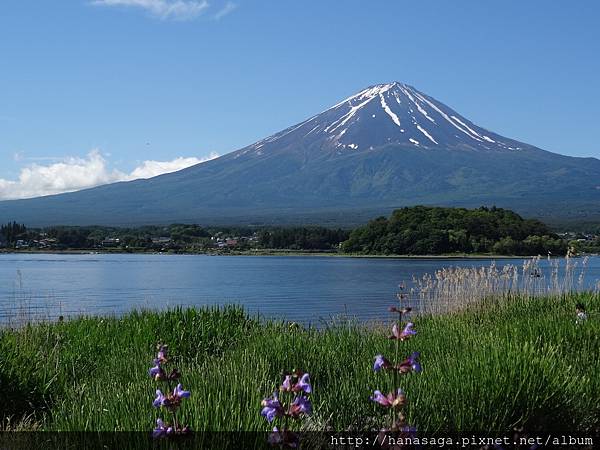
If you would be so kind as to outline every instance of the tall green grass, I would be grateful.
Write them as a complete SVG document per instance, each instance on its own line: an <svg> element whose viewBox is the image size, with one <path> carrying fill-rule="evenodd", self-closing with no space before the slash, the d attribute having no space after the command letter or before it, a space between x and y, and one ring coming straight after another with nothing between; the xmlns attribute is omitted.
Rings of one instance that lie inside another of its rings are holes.
<svg viewBox="0 0 600 450"><path fill-rule="evenodd" d="M392 378L372 371L373 356L380 353L393 358L395 342L388 340L388 326L372 329L350 323L320 330L302 328L282 323L262 323L247 316L241 309L230 307L222 309L181 309L164 312L135 312L120 318L83 318L57 323L43 323L0 332L0 383L3 399L0 417L4 429L85 430L150 430L159 414L151 405L156 384L147 375L158 342L167 343L183 375L184 387L193 393L181 410L181 420L196 430L265 430L269 428L259 413L261 399L269 395L281 380L281 371L297 368L310 372L313 383L314 414L304 425L311 430L359 431L377 429L386 420L379 408L367 399L374 389L393 390ZM417 336L399 345L402 357L420 350L423 373L402 376L400 385L406 392L408 421L430 435L454 432L508 433L515 425L534 430L566 428L572 432L587 432L600 424L600 300L595 294L572 294L559 297L507 297L489 300L456 313L415 317ZM575 325L574 304L580 300L588 306L590 317L583 325Z"/></svg>

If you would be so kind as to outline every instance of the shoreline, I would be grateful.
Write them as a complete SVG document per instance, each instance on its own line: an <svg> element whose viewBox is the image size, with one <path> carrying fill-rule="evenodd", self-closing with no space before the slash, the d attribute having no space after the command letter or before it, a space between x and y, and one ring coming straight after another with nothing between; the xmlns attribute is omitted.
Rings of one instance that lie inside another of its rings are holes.
<svg viewBox="0 0 600 450"><path fill-rule="evenodd" d="M271 250L259 251L221 252L168 252L150 251L146 252L142 251L112 251L88 249L46 250L26 250L0 249L0 255L5 254L32 254L81 255L93 254L106 255L177 255L220 256L239 256L294 257L318 257L341 258L374 259L429 260L471 260L508 259L527 259L535 257L539 255L509 255L487 254L458 254L426 255L394 255L372 254L368 255L356 254L347 254L323 251L322 252L282 251Z"/></svg>

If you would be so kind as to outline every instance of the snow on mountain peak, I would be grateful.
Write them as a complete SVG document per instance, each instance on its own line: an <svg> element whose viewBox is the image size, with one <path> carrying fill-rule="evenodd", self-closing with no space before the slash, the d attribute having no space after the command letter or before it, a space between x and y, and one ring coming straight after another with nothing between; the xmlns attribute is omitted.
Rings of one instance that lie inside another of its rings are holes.
<svg viewBox="0 0 600 450"><path fill-rule="evenodd" d="M442 148L467 150L508 151L521 149L518 142L503 137L477 126L447 106L409 85L396 81L370 86L336 104L330 108L296 125L256 143L243 151L243 154L253 150L260 154L264 151L263 147L271 144L278 148L286 147L293 143L300 143L305 147L333 150L337 152L368 150L391 144L414 147L425 150L429 148Z"/></svg>

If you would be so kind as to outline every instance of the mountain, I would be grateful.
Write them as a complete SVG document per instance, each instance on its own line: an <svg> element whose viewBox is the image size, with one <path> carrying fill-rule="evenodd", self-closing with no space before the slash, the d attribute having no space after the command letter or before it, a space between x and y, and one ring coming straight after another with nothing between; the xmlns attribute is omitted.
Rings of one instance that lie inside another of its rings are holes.
<svg viewBox="0 0 600 450"><path fill-rule="evenodd" d="M68 224L113 224L117 225L182 222L215 223L319 223L354 224L401 206L420 204L469 206L492 205L514 209L526 215L543 218L600 218L600 159L561 156L499 135L476 125L447 106L406 84L394 82L369 87L313 117L242 149L201 164L150 179L111 184L77 192L32 199L0 202L0 220L15 220L32 225Z"/></svg>

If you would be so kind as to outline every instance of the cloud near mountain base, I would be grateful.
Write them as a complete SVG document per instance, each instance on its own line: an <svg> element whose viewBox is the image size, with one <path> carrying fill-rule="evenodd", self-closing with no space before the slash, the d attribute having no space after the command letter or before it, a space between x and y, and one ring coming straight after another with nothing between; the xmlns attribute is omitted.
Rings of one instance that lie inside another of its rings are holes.
<svg viewBox="0 0 600 450"><path fill-rule="evenodd" d="M116 169L111 169L109 162L99 150L92 150L85 158L71 157L47 165L33 164L21 169L18 180L8 180L0 178L0 200L21 199L70 192L116 182L149 178L163 174L177 171L215 158L220 156L213 152L206 158L188 157L179 157L171 161L144 161L128 174Z"/></svg>

